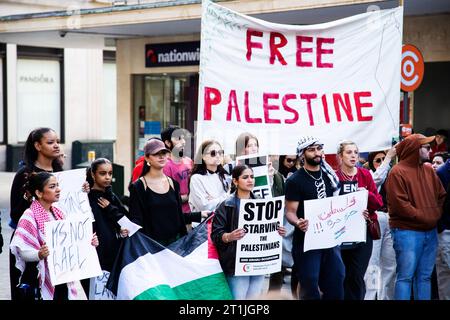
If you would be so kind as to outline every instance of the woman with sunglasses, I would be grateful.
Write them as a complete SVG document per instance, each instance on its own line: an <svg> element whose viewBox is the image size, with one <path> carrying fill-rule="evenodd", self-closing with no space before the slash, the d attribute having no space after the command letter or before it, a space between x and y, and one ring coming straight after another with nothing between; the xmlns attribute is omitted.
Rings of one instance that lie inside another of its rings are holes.
<svg viewBox="0 0 450 320"><path fill-rule="evenodd" d="M285 180L297 170L296 163L297 165L297 156L295 155L281 155L279 158L279 167L278 172L283 175L284 179Z"/></svg>
<svg viewBox="0 0 450 320"><path fill-rule="evenodd" d="M337 154L341 163L339 168L336 172L341 184L340 195L353 192L363 189L367 189L368 193L368 200L367 209L363 212L364 218L369 223L377 218L375 211L381 208L383 204L382 199L378 192L370 172L364 168L356 167L358 160L359 151L355 143L351 141L342 141L339 146ZM364 277L368 266L372 251L372 244L373 240L368 227L366 228L366 241L357 243L353 242L341 244L341 255L345 266L344 297L345 300L363 300L366 292Z"/></svg>
<svg viewBox="0 0 450 320"><path fill-rule="evenodd" d="M227 181L227 174L222 165L224 152L220 144L214 140L207 140L200 145L194 159L194 166L191 175L189 185L189 204L192 211L204 211L202 210L214 211L219 203L226 199L229 188L229 184Z"/></svg>
<svg viewBox="0 0 450 320"><path fill-rule="evenodd" d="M216 211L212 226L211 238L215 245L218 251L220 263L225 274L234 300L255 299L262 293L262 289L264 282L264 275L250 276L235 276L236 245L236 241L242 239L246 234L244 229L238 229L239 213L240 203L241 199L255 199L255 195L252 192L255 182L253 171L248 165L237 165L232 172L232 176L233 190L235 190L226 200L222 201ZM286 232L284 227L278 225L278 233L283 237Z"/></svg>
<svg viewBox="0 0 450 320"><path fill-rule="evenodd" d="M391 161L395 159L396 155L396 150L394 146L386 152L384 151L378 151L369 153L368 160L368 165L378 191L383 200L383 207L376 211L378 221L380 226L381 238L373 241L373 246L372 253L366 273L365 277L366 289L365 300L390 300L394 299L394 294L396 270L395 252L393 248L393 241L389 225L389 216L387 208L386 193L384 186L385 181L391 168Z"/></svg>

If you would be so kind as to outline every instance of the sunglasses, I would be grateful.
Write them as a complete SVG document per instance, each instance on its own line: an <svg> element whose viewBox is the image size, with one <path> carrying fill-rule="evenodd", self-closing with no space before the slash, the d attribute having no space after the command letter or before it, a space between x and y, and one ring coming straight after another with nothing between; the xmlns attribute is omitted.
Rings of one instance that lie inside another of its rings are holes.
<svg viewBox="0 0 450 320"><path fill-rule="evenodd" d="M427 150L428 151L432 150L431 149L431 146L429 145L422 145L421 148L423 148Z"/></svg>
<svg viewBox="0 0 450 320"><path fill-rule="evenodd" d="M285 161L288 163L294 163L296 160L297 159L285 158Z"/></svg>
<svg viewBox="0 0 450 320"><path fill-rule="evenodd" d="M383 162L385 159L385 157L381 157L383 158L377 158L373 160L374 162L379 163Z"/></svg>
<svg viewBox="0 0 450 320"><path fill-rule="evenodd" d="M212 150L212 151L205 153L208 154L212 157L216 157L217 155L222 156L224 155L224 151L222 150Z"/></svg>

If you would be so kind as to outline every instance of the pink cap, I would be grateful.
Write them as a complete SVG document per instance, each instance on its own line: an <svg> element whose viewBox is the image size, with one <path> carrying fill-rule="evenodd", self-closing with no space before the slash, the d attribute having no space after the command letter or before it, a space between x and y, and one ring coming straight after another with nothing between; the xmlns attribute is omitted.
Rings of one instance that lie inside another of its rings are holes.
<svg viewBox="0 0 450 320"><path fill-rule="evenodd" d="M147 141L144 147L144 154L147 155L154 155L161 151L165 151L170 153L170 150L167 149L165 145L161 140L157 139L151 139Z"/></svg>

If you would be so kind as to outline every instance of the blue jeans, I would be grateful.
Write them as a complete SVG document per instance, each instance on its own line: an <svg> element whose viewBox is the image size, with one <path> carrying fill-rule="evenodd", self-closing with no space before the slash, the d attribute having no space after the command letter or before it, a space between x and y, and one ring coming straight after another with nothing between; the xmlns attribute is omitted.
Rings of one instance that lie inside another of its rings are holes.
<svg viewBox="0 0 450 320"><path fill-rule="evenodd" d="M258 276L227 276L227 281L234 299L237 300L256 299L261 295L264 282L264 275L260 275Z"/></svg>
<svg viewBox="0 0 450 320"><path fill-rule="evenodd" d="M409 300L411 296L411 287L413 284L414 300L431 300L431 276L436 259L437 249L437 232L436 228L429 231L423 231L405 230L397 228L392 228L391 232L393 236L397 266L396 270L397 276L395 287L395 300Z"/></svg>

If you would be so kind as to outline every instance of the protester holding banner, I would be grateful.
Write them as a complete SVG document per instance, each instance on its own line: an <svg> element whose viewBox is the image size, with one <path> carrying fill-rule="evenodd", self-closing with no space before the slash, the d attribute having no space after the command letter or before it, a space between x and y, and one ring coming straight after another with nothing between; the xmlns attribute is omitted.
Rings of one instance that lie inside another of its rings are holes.
<svg viewBox="0 0 450 320"><path fill-rule="evenodd" d="M435 136L427 137L420 134L412 134L399 143L396 148L399 159L399 163L393 167L386 181L387 200L390 217L389 222L394 242L394 249L396 253L397 271L395 290L395 300L410 300L412 285L414 285L414 300L431 300L431 276L436 259L438 241L436 224L442 215L446 192L433 169L423 163L428 160L431 148L430 143L434 142Z"/></svg>
<svg viewBox="0 0 450 320"><path fill-rule="evenodd" d="M250 155L259 153L259 142L256 136L248 132L245 132L240 134L236 140L236 156ZM273 197L283 196L285 192L285 185L283 176L272 166L272 162L268 162L268 171L272 194ZM269 284L269 290L281 290L285 272L287 274L286 267L292 267L292 262L283 255L283 260L282 271L271 274ZM284 226L287 230L288 235L283 240L283 250L290 255L292 244L292 238L293 230L288 222L284 220ZM293 294L296 290L298 281L295 275L291 274L291 287Z"/></svg>
<svg viewBox="0 0 450 320"><path fill-rule="evenodd" d="M170 177L179 183L180 187L180 194L182 202L182 208L184 213L190 212L189 202L188 204L189 196L189 178L193 165L193 161L185 155L184 151L187 135L187 131L177 126L170 126L161 132L161 138L164 143L171 153L167 163L163 170L164 174Z"/></svg>
<svg viewBox="0 0 450 320"><path fill-rule="evenodd" d="M308 220L304 220L304 201L331 197L339 192L339 181L333 170L323 159L323 144L315 137L307 136L301 138L298 144L297 151L298 158L303 162L303 167L294 173L286 182L286 218L295 227L293 239L292 254L297 271L300 288L299 298L305 300L340 300L344 299L344 292L343 283L345 274L344 265L341 258L339 246L325 249L311 250L304 252L304 243L305 233L308 229Z"/></svg>
<svg viewBox="0 0 450 320"><path fill-rule="evenodd" d="M379 194L370 172L366 169L356 166L358 159L358 149L355 143L351 141L342 141L339 145L337 154L341 163L339 168L336 173L340 180L341 187L340 192L341 195L357 191L363 188L368 190L368 212L364 213L365 220L369 223L377 220L376 210L380 209L383 205L382 198ZM342 259L345 265L345 277L344 286L345 300L363 300L366 292L364 278L372 252L373 239L371 234L367 228L366 237L366 242L354 243L342 243L341 248L341 253Z"/></svg>
<svg viewBox="0 0 450 320"><path fill-rule="evenodd" d="M386 192L384 183L391 168L391 161L396 157L396 150L394 145L388 152L382 151L371 152L368 156L368 165L377 189L383 200L383 207L376 211L378 221L380 226L381 238L373 241L373 247L371 257L369 261L369 265L365 275L366 292L364 300L394 300L395 274L396 263L395 260L395 252L393 248L393 242L388 220L389 216L387 208Z"/></svg>
<svg viewBox="0 0 450 320"><path fill-rule="evenodd" d="M129 210L130 220L142 227L141 232L164 245L168 245L187 233L186 225L192 221L200 221L202 217L208 217L208 212L192 212L188 214L183 214L178 182L171 179L164 174L163 169L167 162L169 151L161 140L157 138L151 138L146 143L144 147L145 163L141 176L137 181L130 185L130 206Z"/></svg>
<svg viewBox="0 0 450 320"><path fill-rule="evenodd" d="M218 250L220 263L225 274L233 296L235 300L253 299L261 294L262 288L264 281L264 275L252 276L235 276L236 246L236 241L242 239L245 235L244 229L238 229L239 212L241 199L256 199L252 191L255 181L252 169L248 166L244 165L237 165L232 172L232 181L236 191L234 192L218 206L213 221L211 238ZM279 226L278 231L280 235L285 236L285 227Z"/></svg>
<svg viewBox="0 0 450 320"><path fill-rule="evenodd" d="M189 204L192 211L203 211L205 210L214 211L220 202L227 198L230 185L227 181L227 173L222 165L222 161L224 152L220 144L214 140L206 140L199 147L195 156L194 165L190 179L189 187L190 191L189 196Z"/></svg>
<svg viewBox="0 0 450 320"><path fill-rule="evenodd" d="M86 179L89 184L91 189L88 195L90 204L94 217L93 229L99 239L99 245L97 248L97 252L102 270L111 272L117 254L121 243L121 237L127 236L129 230L122 229L118 223L120 219L128 214L128 212L119 199L113 192L111 186L113 173L112 164L108 159L102 158L96 158L92 163L86 174Z"/></svg>
<svg viewBox="0 0 450 320"><path fill-rule="evenodd" d="M10 214L10 226L15 229L20 218L25 210L29 208L30 204L25 193L24 186L28 175L32 172L55 172L62 171L62 167L58 159L60 152L59 138L54 130L42 127L31 131L25 144L24 157L24 166L19 169L15 176L11 187L10 206L11 209ZM16 300L23 296L18 288L20 274L15 267L15 257L10 252L10 277L11 299ZM32 277L37 278L36 263L29 263L30 266L26 272L35 273Z"/></svg>
<svg viewBox="0 0 450 320"><path fill-rule="evenodd" d="M33 197L37 199L32 201L30 208L25 210L19 221L10 246L12 252L16 258L16 267L20 270L22 287L27 289L28 299L60 300L75 299L78 297L77 287L74 282L58 285L54 287L50 281L49 268L47 264L47 258L50 252L46 244L45 223L51 221L64 219L64 213L52 204L59 200L60 191L57 180L51 173L45 172L31 173L26 184L26 191ZM37 278L25 274L25 266L26 262L37 262L38 275ZM91 242L92 246L98 246L98 239L94 232Z"/></svg>

